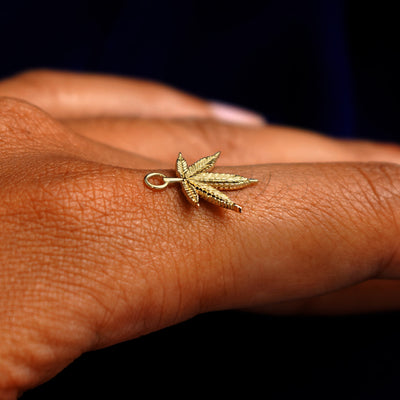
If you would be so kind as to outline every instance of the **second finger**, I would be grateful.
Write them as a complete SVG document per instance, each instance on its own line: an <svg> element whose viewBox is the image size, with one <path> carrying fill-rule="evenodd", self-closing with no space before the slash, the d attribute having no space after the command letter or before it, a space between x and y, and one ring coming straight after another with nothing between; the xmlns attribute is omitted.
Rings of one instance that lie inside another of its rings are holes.
<svg viewBox="0 0 400 400"><path fill-rule="evenodd" d="M209 120L196 120L190 119L182 120L127 118L95 118L91 119L72 119L63 121L75 131L95 140L126 151L130 151L143 156L151 156L164 162L173 163L179 150L190 158L195 158L212 153L218 150L223 152L224 156L220 161L220 165L239 165L290 162L320 162L333 161L337 162L350 161L381 161L398 163L400 159L400 149L398 145L359 141L338 140L314 132L282 126L271 125L257 126L247 126L217 122Z"/></svg>

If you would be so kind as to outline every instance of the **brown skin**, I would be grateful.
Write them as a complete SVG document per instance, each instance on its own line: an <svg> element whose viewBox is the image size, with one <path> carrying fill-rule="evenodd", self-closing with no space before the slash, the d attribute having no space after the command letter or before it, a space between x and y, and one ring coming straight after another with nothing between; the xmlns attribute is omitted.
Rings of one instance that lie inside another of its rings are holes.
<svg viewBox="0 0 400 400"><path fill-rule="evenodd" d="M26 73L0 83L0 128L0 399L15 399L19 393L50 378L84 352L143 335L207 311L238 308L273 313L325 314L377 311L400 308L399 279L400 275L399 235L400 199L400 151L398 146L375 143L338 141L314 133L263 124L259 117L248 113L247 125L223 121L212 104L158 84L111 77L39 71ZM172 168L179 150L190 162L219 150L223 151L218 164L222 171L239 173L259 180L259 184L230 194L233 200L244 207L241 215L202 202L199 210L187 203L177 184L161 192L150 191L142 182L147 171Z"/></svg>

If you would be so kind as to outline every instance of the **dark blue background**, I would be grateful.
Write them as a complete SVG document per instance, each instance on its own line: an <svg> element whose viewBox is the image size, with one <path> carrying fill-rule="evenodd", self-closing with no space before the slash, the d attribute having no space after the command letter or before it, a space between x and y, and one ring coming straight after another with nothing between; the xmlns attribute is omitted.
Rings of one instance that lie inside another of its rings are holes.
<svg viewBox="0 0 400 400"><path fill-rule="evenodd" d="M394 7L395 2L380 2L333 0L259 0L234 1L230 0L148 0L103 2L94 0L46 1L16 1L0 5L1 21L0 27L1 49L0 77L28 68L45 67L116 73L159 80L208 98L223 100L252 108L266 115L271 121L318 130L333 135L375 138L398 141L399 77L399 39L398 16Z"/></svg>
<svg viewBox="0 0 400 400"><path fill-rule="evenodd" d="M313 129L336 136L398 141L399 77L399 38L398 17L393 2L292 0L235 1L152 0L103 2L92 0L53 1L4 1L0 8L0 78L30 68L48 68L115 73L159 80L204 97L238 104L260 112L273 122ZM134 398L142 390L146 397L163 393L188 398L197 393L225 398L237 393L243 398L291 399L296 398L399 399L399 329L396 324L398 314L326 318L272 317L226 312L200 316L185 323L112 348L85 355L50 382L24 395L23 399L53 399L65 394L72 398Z"/></svg>

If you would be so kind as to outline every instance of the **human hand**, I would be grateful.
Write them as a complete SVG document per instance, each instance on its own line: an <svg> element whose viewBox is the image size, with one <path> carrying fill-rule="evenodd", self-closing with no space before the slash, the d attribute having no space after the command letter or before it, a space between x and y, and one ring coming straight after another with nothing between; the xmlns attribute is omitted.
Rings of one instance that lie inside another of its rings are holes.
<svg viewBox="0 0 400 400"><path fill-rule="evenodd" d="M254 114L240 114L155 84L109 77L43 72L25 73L0 84L0 95L24 99L29 102L4 98L0 102L0 179L1 183L0 234L0 399L15 398L18 393L51 377L84 352L133 338L184 320L203 312L236 308L276 312L323 313L378 310L398 307L400 303L397 280L400 274L398 249L399 187L398 146L374 143L336 140L301 130L265 125ZM180 150L190 162L219 150L223 152L218 164L224 172L234 172L259 180L258 184L232 194L232 199L245 207L242 215L202 203L198 210L188 205L178 187L155 193L143 185L143 178L148 171L172 168Z"/></svg>

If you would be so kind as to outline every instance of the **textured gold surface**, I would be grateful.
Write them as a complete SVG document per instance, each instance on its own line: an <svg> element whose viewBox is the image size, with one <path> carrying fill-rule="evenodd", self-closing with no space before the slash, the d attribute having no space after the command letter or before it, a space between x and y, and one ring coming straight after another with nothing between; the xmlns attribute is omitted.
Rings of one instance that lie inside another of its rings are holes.
<svg viewBox="0 0 400 400"><path fill-rule="evenodd" d="M199 206L199 196L197 191L195 187L185 179L185 180L182 181L182 186L184 190L185 195L189 201L190 202L194 205Z"/></svg>
<svg viewBox="0 0 400 400"><path fill-rule="evenodd" d="M230 198L219 190L233 190L240 189L258 181L256 180L243 177L239 175L220 173L210 173L214 166L221 152L218 152L213 155L202 158L193 164L189 166L181 153L179 153L176 165L177 176L181 179L181 183L187 198L193 205L199 206L199 196L209 202L216 205L239 212L242 212L242 207L233 202Z"/></svg>

